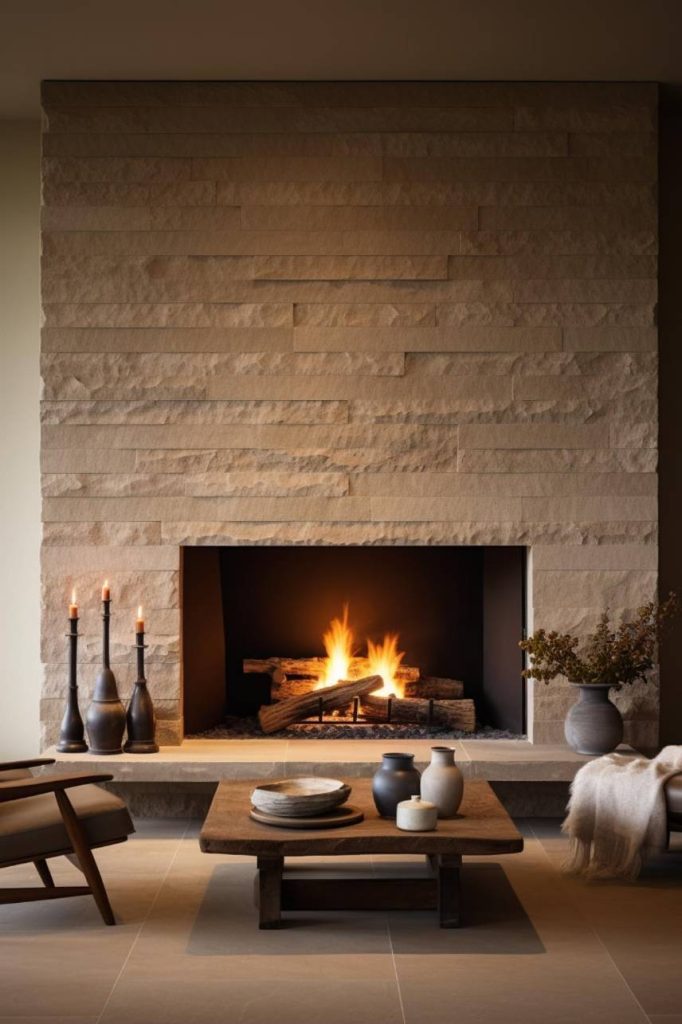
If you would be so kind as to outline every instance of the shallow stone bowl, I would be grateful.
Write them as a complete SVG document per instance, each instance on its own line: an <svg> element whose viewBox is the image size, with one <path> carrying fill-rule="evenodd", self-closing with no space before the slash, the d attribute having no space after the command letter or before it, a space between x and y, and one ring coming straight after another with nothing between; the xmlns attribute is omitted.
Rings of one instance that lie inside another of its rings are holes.
<svg viewBox="0 0 682 1024"><path fill-rule="evenodd" d="M288 779L273 783L262 784L254 789L251 795L252 804L256 809L271 814L292 817L307 817L321 814L345 803L351 792L351 787L339 780L325 778L306 777Z"/></svg>

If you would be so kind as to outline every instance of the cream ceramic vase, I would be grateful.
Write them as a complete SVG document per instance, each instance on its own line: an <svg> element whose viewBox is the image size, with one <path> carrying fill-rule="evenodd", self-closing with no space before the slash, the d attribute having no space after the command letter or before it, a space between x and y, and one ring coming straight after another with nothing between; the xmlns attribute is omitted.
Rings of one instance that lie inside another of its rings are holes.
<svg viewBox="0 0 682 1024"><path fill-rule="evenodd" d="M454 748L442 746L431 747L432 753L431 764L423 771L421 779L421 797L437 806L439 818L449 818L455 815L461 803L463 792L463 775L455 763L455 752Z"/></svg>

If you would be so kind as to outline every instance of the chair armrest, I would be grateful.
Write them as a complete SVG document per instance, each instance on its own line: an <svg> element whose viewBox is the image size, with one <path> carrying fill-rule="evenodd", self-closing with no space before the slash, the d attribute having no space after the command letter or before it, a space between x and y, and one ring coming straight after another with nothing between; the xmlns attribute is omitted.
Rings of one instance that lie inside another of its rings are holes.
<svg viewBox="0 0 682 1024"><path fill-rule="evenodd" d="M55 763L55 758L37 758L35 759L21 760L9 762L0 762L0 782L1 780L1 773L5 771L28 769Z"/></svg>
<svg viewBox="0 0 682 1024"><path fill-rule="evenodd" d="M44 776L0 783L0 803L52 792L53 793L75 787L113 780L113 774L98 773L86 774Z"/></svg>

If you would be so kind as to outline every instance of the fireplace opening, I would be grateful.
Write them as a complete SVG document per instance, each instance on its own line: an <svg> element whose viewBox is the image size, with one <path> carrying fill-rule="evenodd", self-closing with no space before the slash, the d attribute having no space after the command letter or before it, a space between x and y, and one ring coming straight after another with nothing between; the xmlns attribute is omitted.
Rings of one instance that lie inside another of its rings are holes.
<svg viewBox="0 0 682 1024"><path fill-rule="evenodd" d="M235 546L182 548L182 649L185 734L235 737L284 736L333 738L407 736L524 735L525 707L521 652L517 644L524 630L526 553L523 547L322 547Z"/></svg>

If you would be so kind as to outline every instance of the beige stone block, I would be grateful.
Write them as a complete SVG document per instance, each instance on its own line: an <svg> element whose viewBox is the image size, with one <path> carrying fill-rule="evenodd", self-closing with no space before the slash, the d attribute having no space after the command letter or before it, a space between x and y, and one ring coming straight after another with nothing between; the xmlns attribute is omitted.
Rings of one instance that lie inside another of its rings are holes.
<svg viewBox="0 0 682 1024"><path fill-rule="evenodd" d="M310 257L326 257L327 279L377 278L381 279L406 278L419 279L426 275L402 269L377 271L369 269L379 257L408 257L412 268L420 257L454 254L460 252L461 234L457 231L297 231L228 231L208 228L203 230L52 232L43 234L43 251L48 259L63 261L89 257L181 257L222 256L233 261L230 276L234 279L281 279L280 264L295 268L284 279L301 279L301 267L309 265ZM628 237L587 239L549 241L521 239L525 249L536 251L609 251L609 245L617 251L656 251L650 232L643 241ZM344 257L352 257L350 268L363 256L368 259L356 270L340 273L334 264ZM271 278L269 269L275 260L278 277ZM517 251L520 243L512 238L510 251ZM255 274L251 257L259 257ZM303 279L318 280L307 271Z"/></svg>
<svg viewBox="0 0 682 1024"><path fill-rule="evenodd" d="M569 449L484 449L470 449L464 448L459 451L458 469L460 473L564 473L568 474L589 472L604 473L655 473L657 466L657 453L655 449Z"/></svg>
<svg viewBox="0 0 682 1024"><path fill-rule="evenodd" d="M78 304L58 304L48 303L43 306L46 327L107 329L114 328L249 328L285 328L291 326L293 319L292 305L288 303L274 304L183 303L179 304L159 303L137 304L110 303Z"/></svg>
<svg viewBox="0 0 682 1024"><path fill-rule="evenodd" d="M658 425L655 418L651 417L645 422L634 422L627 420L611 424L610 429L611 447L616 448L628 448L657 449L658 443Z"/></svg>
<svg viewBox="0 0 682 1024"><path fill-rule="evenodd" d="M436 306L436 321L439 326L480 326L484 325L537 327L560 326L592 327L598 324L624 326L652 326L655 321L655 306L651 304L559 303L505 303L461 302Z"/></svg>
<svg viewBox="0 0 682 1024"><path fill-rule="evenodd" d="M425 427L406 425L394 425L340 424L332 426L320 425L256 425L246 426L198 426L192 425L142 426L46 426L41 429L44 448L110 449L153 448L211 449L232 448L244 449L301 448L389 447L393 446L420 447L457 438L452 429L445 427Z"/></svg>
<svg viewBox="0 0 682 1024"><path fill-rule="evenodd" d="M302 256L258 257L254 259L253 276L258 280L337 280L358 279L393 280L397 279L414 280L444 280L448 278L447 258L439 256L414 257L366 256L353 257L347 256L317 258Z"/></svg>
<svg viewBox="0 0 682 1024"><path fill-rule="evenodd" d="M227 353L292 351L293 347L293 332L291 328L256 327L200 328L141 327L129 328L44 328L42 332L42 352L154 352L165 353L198 352L223 352Z"/></svg>
<svg viewBox="0 0 682 1024"><path fill-rule="evenodd" d="M159 522L91 522L43 523L43 550L50 546L65 547L75 547L91 545L98 547L132 547L139 548L149 545L161 545L161 531Z"/></svg>
<svg viewBox="0 0 682 1024"><path fill-rule="evenodd" d="M657 269L655 257L646 255L583 255L513 256L479 256L473 255L451 256L448 261L450 278L510 279L557 278L563 279L598 278L656 278ZM516 301L531 301L520 299L521 291L514 287Z"/></svg>
<svg viewBox="0 0 682 1024"><path fill-rule="evenodd" d="M591 328L583 328L569 327L564 330L564 345L566 349L579 351L604 350L656 351L658 342L658 333L656 327L625 327L602 326Z"/></svg>
<svg viewBox="0 0 682 1024"><path fill-rule="evenodd" d="M607 425L597 423L576 425L543 423L533 424L486 424L461 426L459 433L459 444L461 448L517 449L522 448L605 448L609 446L609 433Z"/></svg>
<svg viewBox="0 0 682 1024"><path fill-rule="evenodd" d="M657 518L657 500L655 496L627 496L627 501L621 496L583 496L579 497L545 498L528 497L523 499L522 516L525 520L546 521L583 521L618 520L626 522L638 520L655 522Z"/></svg>
<svg viewBox="0 0 682 1024"><path fill-rule="evenodd" d="M229 424L297 424L344 423L348 421L348 404L340 401L213 401L207 402L150 400L144 401L103 401L93 402L75 401L43 402L41 406L41 423L46 424Z"/></svg>
<svg viewBox="0 0 682 1024"><path fill-rule="evenodd" d="M191 206L176 206L164 205L155 207L150 210L150 222L149 227L152 232L179 231L232 231L239 230L241 223L240 211L238 207Z"/></svg>
<svg viewBox="0 0 682 1024"><path fill-rule="evenodd" d="M159 183L187 181L191 178L191 161L187 159L141 158L70 158L48 157L42 161L43 180L49 183L61 184L70 182L85 183L95 182L114 183Z"/></svg>
<svg viewBox="0 0 682 1024"><path fill-rule="evenodd" d="M116 206L112 205L98 206L91 205L77 206L58 205L43 207L41 214L41 227L43 231L52 232L75 231L149 231L152 225L151 212L149 208L144 206Z"/></svg>
<svg viewBox="0 0 682 1024"><path fill-rule="evenodd" d="M402 351L432 352L443 351L546 351L561 349L561 331L557 328L532 328L487 326L405 328L398 330L388 328L378 329L295 326L294 331L294 348L298 351Z"/></svg>
<svg viewBox="0 0 682 1024"><path fill-rule="evenodd" d="M49 156L99 157L104 156L218 158L241 161L266 159L275 164L280 160L338 157L369 157L380 158L382 149L382 135L369 133L248 133L231 133L209 126L209 131L199 133L196 129L157 133L131 132L101 132L97 129L87 133L47 133L44 137L43 154ZM199 120L204 112L199 110Z"/></svg>
<svg viewBox="0 0 682 1024"><path fill-rule="evenodd" d="M78 472L83 473L95 473L105 471L110 474L134 472L135 466L135 451L110 451L106 452L85 448L83 449L42 449L41 454L41 469L43 473L53 474Z"/></svg>
<svg viewBox="0 0 682 1024"><path fill-rule="evenodd" d="M608 406L612 405L619 396L632 392L641 400L656 398L657 377L652 374L637 376L619 376L602 374L588 375L578 376L519 376L514 379L514 398L521 400L547 401L573 399L590 399Z"/></svg>
<svg viewBox="0 0 682 1024"><path fill-rule="evenodd" d="M222 521L245 520L257 522L278 522L315 520L326 521L357 521L371 518L369 500L349 497L333 498L312 496L303 498L276 497L260 498L60 498L46 499L43 504L43 517L45 522L84 521L140 521L153 517L164 521L193 519Z"/></svg>
<svg viewBox="0 0 682 1024"><path fill-rule="evenodd" d="M454 425L469 423L489 422L504 423L515 417L515 407L508 395L497 399L489 392L478 397L471 396L454 399L434 400L433 396L426 400L417 400L411 396L405 400L379 401L375 399L363 401L353 401L350 405L349 415L351 423L370 423Z"/></svg>
<svg viewBox="0 0 682 1024"><path fill-rule="evenodd" d="M556 256L609 255L631 254L654 255L659 249L656 229L633 232L624 231L619 233L581 230L549 231L488 231L462 232L459 252L465 256L514 256L528 258L540 255ZM117 239L123 239L124 235L118 234Z"/></svg>
<svg viewBox="0 0 682 1024"><path fill-rule="evenodd" d="M541 180L654 182L656 178L656 158L643 156L627 157L570 157L561 159L536 157L418 158L386 158L384 162L384 176L386 180L428 181L445 179L466 180L516 181Z"/></svg>
<svg viewBox="0 0 682 1024"><path fill-rule="evenodd" d="M374 497L369 500L371 511L371 518L376 521L440 521L459 520L467 522L487 521L492 522L516 521L521 517L521 499L505 498L496 499L472 497L421 497L393 498Z"/></svg>
<svg viewBox="0 0 682 1024"><path fill-rule="evenodd" d="M111 206L118 207L122 206L145 207L149 204L152 186L145 184L110 183L102 182L62 182L45 180L42 189L42 207L63 206L77 207L92 206ZM211 202L215 201L215 185L213 185L213 198ZM184 183L190 185L194 183Z"/></svg>
<svg viewBox="0 0 682 1024"><path fill-rule="evenodd" d="M551 606L555 608L568 607L591 608L637 607L652 599L656 592L657 572L632 569L627 571L604 570L562 571L534 571L533 603L535 607Z"/></svg>
<svg viewBox="0 0 682 1024"><path fill-rule="evenodd" d="M533 572L554 571L623 571L637 570L645 572L656 572L658 568L658 547L654 544L613 544L597 546L545 545L539 543L533 547Z"/></svg>
<svg viewBox="0 0 682 1024"><path fill-rule="evenodd" d="M592 106L575 105L545 106L538 105L517 107L515 113L515 128L521 131L558 131L581 132L628 132L647 133L656 131L655 109L648 103L634 104L625 106L614 103L606 103Z"/></svg>
<svg viewBox="0 0 682 1024"><path fill-rule="evenodd" d="M44 546L41 557L42 572L53 575L92 571L120 572L158 570L166 570L175 571L179 569L179 549L175 547L152 545L142 547L135 545L120 547L69 544L62 546L50 545Z"/></svg>
<svg viewBox="0 0 682 1024"><path fill-rule="evenodd" d="M354 475L351 479L351 493L356 496L409 497L436 497L465 496L498 498L533 497L620 496L643 496L656 494L656 478L654 474L544 473L423 473L377 473L369 475Z"/></svg>
<svg viewBox="0 0 682 1024"><path fill-rule="evenodd" d="M415 133L387 134L384 138L384 153L389 158L489 157L560 157L569 155L567 136L562 132L541 133L537 132L525 133L519 131L510 133L481 132Z"/></svg>
<svg viewBox="0 0 682 1024"><path fill-rule="evenodd" d="M369 303L323 304L297 303L294 307L294 322L297 326L316 327L398 327L431 326L435 325L435 307L431 304L412 303L406 304Z"/></svg>
<svg viewBox="0 0 682 1024"><path fill-rule="evenodd" d="M206 159L192 159L192 177L196 179L242 181L314 181L318 180L345 181L363 181L382 180L382 161L380 157L335 157L295 157L261 158L245 157Z"/></svg>
<svg viewBox="0 0 682 1024"><path fill-rule="evenodd" d="M656 157L658 142L656 133L612 133L577 133L569 135L569 150L572 155L583 156L639 156L644 155Z"/></svg>
<svg viewBox="0 0 682 1024"><path fill-rule="evenodd" d="M483 231L574 231L609 231L616 232L655 231L657 227L656 206L638 204L630 206L610 205L601 207L589 206L550 205L530 206L487 206L480 208L478 228Z"/></svg>
<svg viewBox="0 0 682 1024"><path fill-rule="evenodd" d="M277 206L272 203L265 205L242 205L241 210L241 224L244 229L267 231L320 231L329 232L352 231L453 231L462 229L473 230L478 226L478 212L475 205L354 205L346 202L342 205L306 205L302 203ZM230 198L248 200L248 193L245 188L232 195L221 187L220 202ZM372 188L371 196L375 201L382 198L381 185L361 186L356 188ZM272 194L269 190L278 186L267 183L259 194L276 200L278 193ZM282 200L291 195L292 184L281 185ZM355 186L345 188L349 200L358 194ZM330 198L340 198L338 190L330 193ZM308 192L300 197L305 199ZM310 191L319 186L311 186ZM331 185L324 183L331 190Z"/></svg>
<svg viewBox="0 0 682 1024"><path fill-rule="evenodd" d="M301 496L318 495L336 497L348 495L348 479L342 473L297 473L237 471L236 472L191 474L179 473L159 474L147 473L110 475L102 474L65 474L43 477L43 494L44 498L87 497L194 497Z"/></svg>
<svg viewBox="0 0 682 1024"><path fill-rule="evenodd" d="M418 208L421 215L427 216L427 208L440 207L444 218L448 217L447 207L508 206L590 206L595 209L610 205L641 205L655 214L656 204L655 188L651 184L623 181L588 182L580 181L546 181L445 180L441 181L394 181L345 183L333 182L218 182L217 204L241 205L250 218L259 217L262 221L250 219L249 226L288 226L297 224L275 208L288 206L339 208L330 223L313 220L310 226L356 226L355 216L379 217L392 216L386 211L371 208L399 206L407 220L405 226L428 226L412 222L410 207ZM274 220L268 223L266 210L260 213L251 212L260 207L270 207ZM356 206L365 208L359 215L349 209ZM150 188L181 188L169 185ZM456 225L470 228L476 225Z"/></svg>
<svg viewBox="0 0 682 1024"><path fill-rule="evenodd" d="M290 474L322 473L351 473L396 472L422 473L427 471L443 473L457 471L456 438L451 438L423 447L405 448L399 444L386 447L370 447L277 449L193 450L143 450L136 453L138 469L156 471L163 473L191 473L255 471L262 472L286 472Z"/></svg>
<svg viewBox="0 0 682 1024"><path fill-rule="evenodd" d="M80 570L67 573L42 571L42 605L44 609L66 609L68 596L74 586L77 591L80 614L87 617L84 628L89 620L95 626L101 610L101 590L104 577L110 582L112 601L112 613L117 612L115 628L127 634L128 628L132 633L133 623L124 622L122 615L124 609L135 610L140 603L149 608L179 608L179 575L178 571L156 570L129 570L109 571L109 567L103 563L95 570ZM93 627L93 634L101 636L101 630ZM150 632L155 628L150 623Z"/></svg>
<svg viewBox="0 0 682 1024"><path fill-rule="evenodd" d="M445 378L413 375L377 377L281 375L257 376L244 374L239 376L223 376L211 381L207 390L208 398L243 399L258 395L263 399L283 399L287 396L294 400L358 400L370 403L382 400L403 400L408 403L441 400L477 403L507 403L511 401L511 380L492 375L482 378L473 374L451 375Z"/></svg>
<svg viewBox="0 0 682 1024"><path fill-rule="evenodd" d="M180 665L167 663L162 665L157 664L148 675L148 688L154 700L177 700L181 694ZM68 692L68 665L59 663L50 663L43 666L42 699L65 699ZM128 663L119 663L115 671L118 690L122 699L130 698L137 676L136 668L131 657ZM79 692L81 713L84 713L93 691L95 672L86 670L79 673Z"/></svg>
<svg viewBox="0 0 682 1024"><path fill-rule="evenodd" d="M214 522L168 522L163 524L163 536L166 543L234 546L245 544L275 545L279 544L296 545L324 544L339 545L358 544L381 545L481 545L490 544L531 545L540 540L544 543L592 544L632 542L651 542L655 534L655 526L647 523L525 523L518 521L408 521L400 520L371 523L299 522L294 523ZM556 628L567 628L560 623Z"/></svg>
<svg viewBox="0 0 682 1024"><path fill-rule="evenodd" d="M523 280L515 278L511 284L514 300L521 303L550 302L580 302L584 303L605 302L655 303L657 299L657 281L653 276L649 278L633 278L622 280L604 278L592 280L571 278L567 280L548 278L539 278Z"/></svg>

